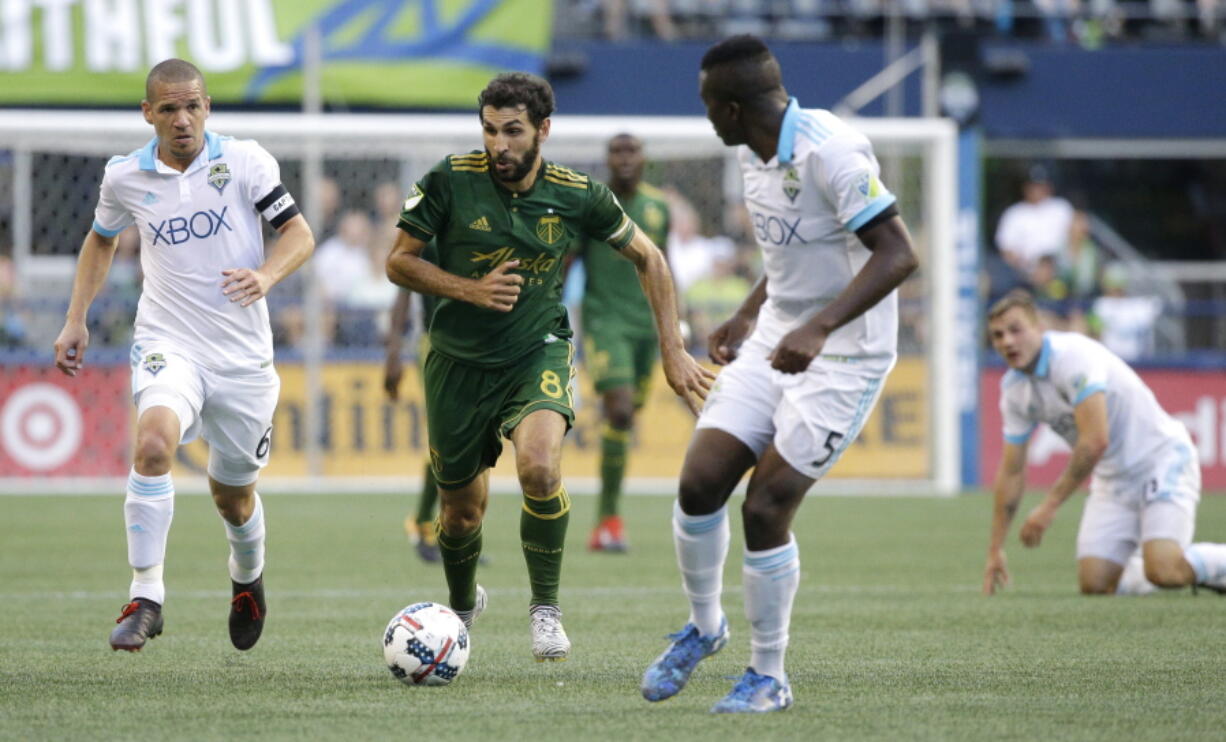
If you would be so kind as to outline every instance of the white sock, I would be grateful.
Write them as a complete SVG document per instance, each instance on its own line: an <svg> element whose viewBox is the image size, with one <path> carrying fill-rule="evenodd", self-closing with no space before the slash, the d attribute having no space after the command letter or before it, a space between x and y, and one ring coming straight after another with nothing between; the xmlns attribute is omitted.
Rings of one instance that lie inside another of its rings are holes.
<svg viewBox="0 0 1226 742"><path fill-rule="evenodd" d="M266 532L262 502L257 492L254 496L254 506L251 517L241 526L235 526L223 519L227 536L231 549L228 565L232 580L240 584L247 584L253 582L261 575L264 568L265 538Z"/></svg>
<svg viewBox="0 0 1226 742"><path fill-rule="evenodd" d="M1132 555L1125 566L1116 590L1116 595L1145 595L1158 591L1158 587L1146 579L1143 560L1141 553L1137 552Z"/></svg>
<svg viewBox="0 0 1226 742"><path fill-rule="evenodd" d="M1196 574L1196 583L1219 588L1226 588L1226 544L1206 543L1202 542L1193 544L1186 548L1184 555Z"/></svg>
<svg viewBox="0 0 1226 742"><path fill-rule="evenodd" d="M724 616L720 601L722 590L722 574L729 546L730 534L726 506L709 515L689 516L682 511L678 502L674 504L673 530L677 561L682 574L684 590L691 606L690 622L695 624L702 636L714 636L719 632Z"/></svg>
<svg viewBox="0 0 1226 742"><path fill-rule="evenodd" d="M124 512L128 550L128 561L133 570L133 579L130 586L129 599L144 598L162 604L165 598L165 590L162 573L166 550L167 536L172 522L174 506L174 488L170 473L158 476L144 476L132 469L129 474L124 505Z"/></svg>
<svg viewBox="0 0 1226 742"><path fill-rule="evenodd" d="M788 632L793 601L798 589L800 572L799 554L794 535L789 534L789 541L782 546L762 551L745 551L743 571L744 601L746 615L751 625L751 666L758 674L771 676L785 683L784 659L789 637Z"/></svg>

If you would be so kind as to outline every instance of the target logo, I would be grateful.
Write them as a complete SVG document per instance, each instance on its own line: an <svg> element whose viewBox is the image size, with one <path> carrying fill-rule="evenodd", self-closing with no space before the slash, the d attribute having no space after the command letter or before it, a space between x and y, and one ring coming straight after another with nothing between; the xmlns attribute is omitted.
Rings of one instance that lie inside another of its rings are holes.
<svg viewBox="0 0 1226 742"><path fill-rule="evenodd" d="M0 442L9 456L20 466L39 472L53 470L69 461L79 448L83 437L83 416L76 400L60 387L47 383L31 383L18 388L5 402L0 413Z"/></svg>

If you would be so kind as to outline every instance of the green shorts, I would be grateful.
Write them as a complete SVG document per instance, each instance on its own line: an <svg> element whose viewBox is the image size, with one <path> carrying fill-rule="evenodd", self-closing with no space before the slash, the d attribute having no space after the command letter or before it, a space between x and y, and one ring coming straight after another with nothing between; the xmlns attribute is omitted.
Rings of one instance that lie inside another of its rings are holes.
<svg viewBox="0 0 1226 742"><path fill-rule="evenodd" d="M503 446L502 442L528 414L540 409L554 410L566 418L568 430L574 421L572 382L573 374L573 345L564 338L544 345L507 367L487 368L468 365L432 351L427 358L423 370L431 464L439 486L454 489L464 486L497 461Z"/></svg>
<svg viewBox="0 0 1226 742"><path fill-rule="evenodd" d="M592 378L595 389L599 394L621 386L633 386L635 407L641 407L646 400L655 363L658 357L658 342L655 337L626 333L617 329L591 328L584 335L585 363Z"/></svg>

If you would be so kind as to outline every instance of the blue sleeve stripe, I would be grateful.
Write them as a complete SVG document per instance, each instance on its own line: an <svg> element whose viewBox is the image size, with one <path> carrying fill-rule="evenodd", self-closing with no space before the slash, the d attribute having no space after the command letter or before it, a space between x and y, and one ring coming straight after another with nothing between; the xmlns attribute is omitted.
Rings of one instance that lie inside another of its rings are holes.
<svg viewBox="0 0 1226 742"><path fill-rule="evenodd" d="M108 229L103 227L95 220L92 225L92 229L99 234L108 238L114 237L124 230L127 226L123 226L115 229Z"/></svg>
<svg viewBox="0 0 1226 742"><path fill-rule="evenodd" d="M875 199L852 219L846 226L847 231L854 232L887 208L896 202L896 197L892 194L883 194Z"/></svg>
<svg viewBox="0 0 1226 742"><path fill-rule="evenodd" d="M1082 389L1075 399L1073 405L1075 406L1094 394L1101 392L1105 392L1105 384L1091 384Z"/></svg>
<svg viewBox="0 0 1226 742"><path fill-rule="evenodd" d="M1004 439L1008 444L1020 445L1026 443L1037 426L1036 424L1032 424L1026 432L1019 434L1005 434Z"/></svg>

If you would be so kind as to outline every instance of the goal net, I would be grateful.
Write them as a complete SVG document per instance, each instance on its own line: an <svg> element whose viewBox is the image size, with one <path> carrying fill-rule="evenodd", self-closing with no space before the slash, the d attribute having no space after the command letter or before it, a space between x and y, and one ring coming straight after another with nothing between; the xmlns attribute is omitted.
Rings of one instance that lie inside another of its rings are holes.
<svg viewBox="0 0 1226 742"><path fill-rule="evenodd" d="M382 261L394 238L394 220L410 184L446 155L482 147L476 115L323 115L222 113L213 114L208 127L215 132L260 141L281 163L282 180L303 206L317 237L317 251L349 249L348 273L326 275L308 268L274 288L270 301L283 392L274 423L273 454L260 489L413 490L427 456L424 410L413 341L405 341L405 373L396 402L384 394L382 345L394 290L383 277ZM0 490L112 491L129 470L133 417L128 388L128 352L140 278L135 234L124 234L106 286L90 312L91 343L84 375L70 380L53 370L51 345L65 314L78 246L89 227L107 157L143 146L153 133L135 112L0 111L0 423ZM954 292L955 129L945 120L861 119L854 123L871 138L920 255L921 269L900 288L900 358L872 417L820 491L953 493L959 486L953 330ZM680 282L696 355L705 354L704 337L734 309L759 271L759 254L746 228L737 163L702 118L556 116L543 151L547 158L603 180L605 143L614 133L629 132L643 140L649 163L644 179L667 192L672 208L671 260ZM692 428L692 419L658 374L635 431L627 471L629 491L672 492ZM595 489L599 468L600 402L580 373L578 420L566 443L563 471L573 492ZM175 469L181 490L201 486L208 454L200 441L183 448ZM513 457L505 454L494 472L495 486L514 487Z"/></svg>

